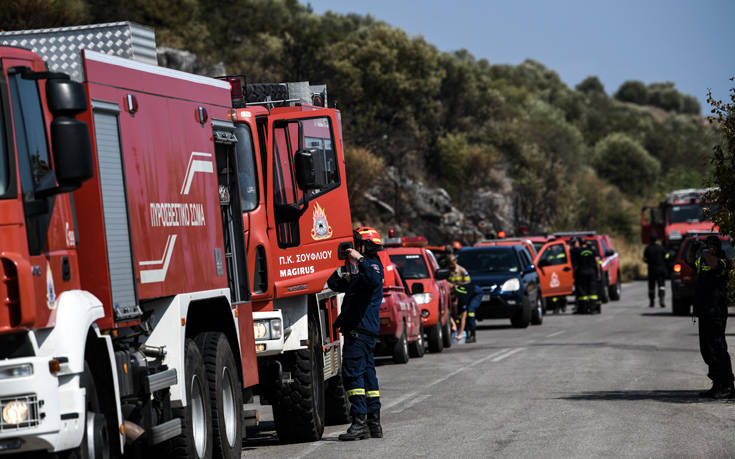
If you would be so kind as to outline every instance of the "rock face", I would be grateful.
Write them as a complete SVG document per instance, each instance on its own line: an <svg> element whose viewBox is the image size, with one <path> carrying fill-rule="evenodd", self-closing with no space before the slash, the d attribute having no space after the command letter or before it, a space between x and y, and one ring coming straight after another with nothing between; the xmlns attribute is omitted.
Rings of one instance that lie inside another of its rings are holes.
<svg viewBox="0 0 735 459"><path fill-rule="evenodd" d="M511 230L514 226L512 193L480 189L473 192L463 209L458 208L447 191L439 187L433 187L400 175L394 167L387 167L384 181L370 189L363 197L374 205L371 214L363 219L385 229L394 227L401 236L425 235L431 242L444 244L458 240L464 243L470 243L493 236L500 229Z"/></svg>
<svg viewBox="0 0 735 459"><path fill-rule="evenodd" d="M158 62L160 66L191 73L209 76L218 76L225 75L225 67L222 62L212 65L206 64L194 54L188 51L164 47L157 47L157 54Z"/></svg>

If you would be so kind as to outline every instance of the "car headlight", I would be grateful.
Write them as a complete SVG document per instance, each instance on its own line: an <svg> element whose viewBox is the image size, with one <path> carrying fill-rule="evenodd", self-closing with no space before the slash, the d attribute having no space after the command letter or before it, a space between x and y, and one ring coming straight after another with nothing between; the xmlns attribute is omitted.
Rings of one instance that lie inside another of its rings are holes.
<svg viewBox="0 0 735 459"><path fill-rule="evenodd" d="M518 279L517 278L513 278L508 280L503 283L501 288L501 292L511 292L518 291L520 288L520 283Z"/></svg>
<svg viewBox="0 0 735 459"><path fill-rule="evenodd" d="M271 339L280 339L282 335L282 323L281 319L271 319L270 322Z"/></svg>
<svg viewBox="0 0 735 459"><path fill-rule="evenodd" d="M3 407L2 413L3 421L8 424L20 424L28 419L29 409L28 404L23 401L16 400L8 403Z"/></svg>
<svg viewBox="0 0 735 459"><path fill-rule="evenodd" d="M431 302L433 298L433 294L428 292L424 293L417 293L412 295L415 300L417 304L421 305L422 304L426 304Z"/></svg>
<svg viewBox="0 0 735 459"><path fill-rule="evenodd" d="M266 340L270 339L270 332L269 321L255 321L254 324L254 336L256 340Z"/></svg>
<svg viewBox="0 0 735 459"><path fill-rule="evenodd" d="M33 375L33 368L32 364L23 364L19 365L11 366L0 369L0 380L10 379L20 377L25 377Z"/></svg>
<svg viewBox="0 0 735 459"><path fill-rule="evenodd" d="M676 230L672 230L669 234L669 239L672 240L677 240L682 239L682 236L680 231Z"/></svg>

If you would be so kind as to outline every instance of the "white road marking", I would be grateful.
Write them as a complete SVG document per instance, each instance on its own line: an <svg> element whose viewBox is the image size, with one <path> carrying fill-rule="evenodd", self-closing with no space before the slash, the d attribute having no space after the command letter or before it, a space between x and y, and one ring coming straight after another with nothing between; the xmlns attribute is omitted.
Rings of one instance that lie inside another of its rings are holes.
<svg viewBox="0 0 735 459"><path fill-rule="evenodd" d="M409 402L407 403L401 408L391 411L392 414L396 414L406 410L418 404L431 397L431 395L429 394L425 394L415 398Z"/></svg>
<svg viewBox="0 0 735 459"><path fill-rule="evenodd" d="M562 334L565 333L565 330L561 330L546 336L546 338L549 338L557 336Z"/></svg>
<svg viewBox="0 0 735 459"><path fill-rule="evenodd" d="M412 397L416 395L418 393L416 392L412 392L399 397L391 402L382 406L382 410L387 410Z"/></svg>
<svg viewBox="0 0 735 459"><path fill-rule="evenodd" d="M526 348L517 348L511 350L492 359L491 358L491 362L497 362L502 360L516 353L524 350Z"/></svg>
<svg viewBox="0 0 735 459"><path fill-rule="evenodd" d="M489 355L466 366L456 370L448 374L443 377L436 380L424 387L428 388L441 383L452 377L457 374L467 369L477 365L494 357L498 355L508 351L508 349L501 349L501 350Z"/></svg>

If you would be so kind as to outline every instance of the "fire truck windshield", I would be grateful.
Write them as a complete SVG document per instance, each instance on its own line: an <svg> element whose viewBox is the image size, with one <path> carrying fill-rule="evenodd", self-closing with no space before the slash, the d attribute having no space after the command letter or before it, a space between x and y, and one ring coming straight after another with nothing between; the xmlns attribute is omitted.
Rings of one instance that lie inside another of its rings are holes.
<svg viewBox="0 0 735 459"><path fill-rule="evenodd" d="M241 208L242 212L248 212L255 209L258 204L258 192L257 171L254 153L254 148L252 138L251 131L248 125L239 124L235 131L238 141L236 145L238 158L238 172L241 200Z"/></svg>
<svg viewBox="0 0 735 459"><path fill-rule="evenodd" d="M418 254L407 254L405 255L390 255L390 259L397 267L402 277L406 279L422 279L430 277L424 258Z"/></svg>
<svg viewBox="0 0 735 459"><path fill-rule="evenodd" d="M676 223L699 222L704 220L703 210L700 204L688 204L684 205L672 206L669 212L669 216L668 220L670 224Z"/></svg>

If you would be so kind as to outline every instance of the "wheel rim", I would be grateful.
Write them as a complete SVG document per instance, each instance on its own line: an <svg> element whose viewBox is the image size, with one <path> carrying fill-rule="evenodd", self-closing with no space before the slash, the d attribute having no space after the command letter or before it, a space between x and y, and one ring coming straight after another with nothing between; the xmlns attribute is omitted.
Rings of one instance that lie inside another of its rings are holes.
<svg viewBox="0 0 735 459"><path fill-rule="evenodd" d="M439 330L438 333L438 341L442 340L443 338L443 329L440 322L438 322L438 326L437 324Z"/></svg>
<svg viewBox="0 0 735 459"><path fill-rule="evenodd" d="M222 375L222 391L223 415L226 435L228 443L231 447L235 447L237 420L236 415L235 398L232 384L230 371L228 367L224 367Z"/></svg>
<svg viewBox="0 0 735 459"><path fill-rule="evenodd" d="M404 352L407 356L408 352L408 344L405 331L404 329L403 339L402 343Z"/></svg>
<svg viewBox="0 0 735 459"><path fill-rule="evenodd" d="M418 347L422 349L424 344L423 332L423 328L420 328L419 330L418 343Z"/></svg>
<svg viewBox="0 0 735 459"><path fill-rule="evenodd" d="M204 405L204 401L201 384L197 375L194 375L191 382L190 392L191 396L191 412L192 432L195 448L199 457L204 457L206 446L206 419Z"/></svg>
<svg viewBox="0 0 735 459"><path fill-rule="evenodd" d="M540 320L543 316L542 303L540 298L537 298L537 313Z"/></svg>

